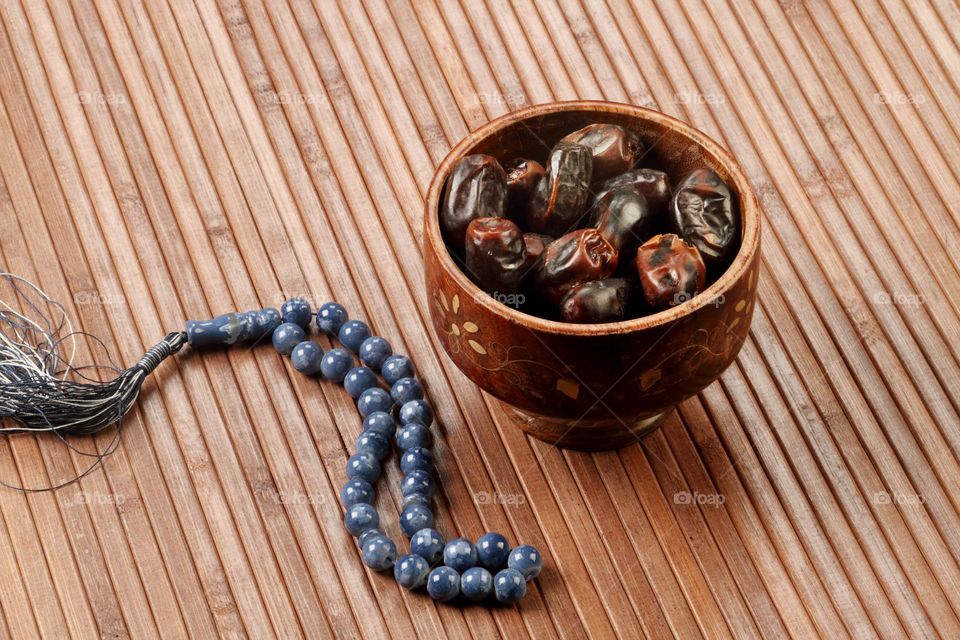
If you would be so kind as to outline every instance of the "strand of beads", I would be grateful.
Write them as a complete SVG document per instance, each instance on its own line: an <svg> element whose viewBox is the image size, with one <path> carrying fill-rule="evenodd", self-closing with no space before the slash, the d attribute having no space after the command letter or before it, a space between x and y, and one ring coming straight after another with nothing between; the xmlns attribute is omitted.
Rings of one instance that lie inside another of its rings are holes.
<svg viewBox="0 0 960 640"><path fill-rule="evenodd" d="M363 429L356 442L356 453L347 460L347 481L341 490L346 530L357 538L364 564L381 572L392 568L398 584L410 590L425 587L430 596L439 601L449 601L461 594L465 599L478 602L493 599L506 604L516 603L526 594L526 582L539 576L543 558L533 546L523 545L511 549L504 535L486 532L475 544L463 537L446 542L435 528L431 506L436 487L433 476L434 461L431 453L433 413L409 358L393 354L391 346L383 337L373 336L365 323L349 319L346 309L335 302L324 303L314 315L308 302L298 297L284 303L279 312L275 309L225 314L211 320L187 322L185 334L192 348L259 342L269 336L277 352L290 357L294 368L305 375L318 376L342 385L354 400L363 419ZM401 452L403 506L400 518L401 529L410 539L410 552L397 559L397 545L381 530L379 515L372 505L383 462L392 450L391 439ZM326 352L307 336L314 316L317 328L343 345ZM380 386L377 371L389 390Z"/></svg>
<svg viewBox="0 0 960 640"><path fill-rule="evenodd" d="M364 426L356 441L356 452L346 461L347 481L341 489L345 529L357 539L363 563L375 571L393 570L396 582L410 590L426 587L427 593L437 601L449 602L459 596L475 602L496 600L509 605L517 602L526 594L526 582L539 576L543 558L535 548L527 544L511 549L505 536L491 532L480 537L476 544L463 537L446 542L434 527L435 519L431 507L436 488L433 474L434 462L431 451L433 414L409 357L394 354L388 340L372 334L365 322L350 320L346 308L332 301L321 305L316 314L316 327L342 345L325 352L306 336L313 315L309 303L299 297L284 302L279 313L282 323L271 327L273 343L278 352L290 356L294 368L307 375L319 375L342 386L356 402ZM402 507L400 527L409 540L410 553L397 558L397 544L381 530L379 516L372 503L383 463L392 451L391 439L400 451ZM378 373L390 391L379 384Z"/></svg>

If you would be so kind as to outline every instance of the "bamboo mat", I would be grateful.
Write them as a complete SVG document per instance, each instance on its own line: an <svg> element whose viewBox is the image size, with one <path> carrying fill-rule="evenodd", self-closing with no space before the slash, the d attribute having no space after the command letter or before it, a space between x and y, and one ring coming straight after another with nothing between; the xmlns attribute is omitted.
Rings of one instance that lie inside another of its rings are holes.
<svg viewBox="0 0 960 640"><path fill-rule="evenodd" d="M124 429L121 447L102 470L55 494L0 491L0 630L12 637L278 636L539 638L960 637L960 222L956 205L960 191L960 8L949 0L504 0L224 1L60 0L0 3L0 265L39 283L126 365L187 319L279 303L288 294L341 301L416 361L439 412L440 528L471 536L495 529L544 549L547 568L518 608L444 607L365 570L342 527L337 492L357 429L355 410L341 391L299 377L270 348L182 356L160 368ZM453 143L491 118L524 105L575 98L607 99L654 107L695 124L729 148L749 174L766 214L758 304L748 342L723 379L686 403L640 445L592 455L562 451L522 436L499 405L460 376L429 331L420 252L422 201L434 168ZM88 463L52 438L0 440L0 480L40 485L69 478ZM390 467L380 505L395 533L398 469Z"/></svg>

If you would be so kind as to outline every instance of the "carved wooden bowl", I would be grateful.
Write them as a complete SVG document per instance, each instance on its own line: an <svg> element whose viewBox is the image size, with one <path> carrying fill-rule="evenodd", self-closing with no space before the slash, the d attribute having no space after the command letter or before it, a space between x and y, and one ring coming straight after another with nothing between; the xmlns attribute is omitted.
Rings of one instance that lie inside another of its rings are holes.
<svg viewBox="0 0 960 640"><path fill-rule="evenodd" d="M450 358L477 385L506 404L523 430L554 445L582 449L611 449L630 444L656 427L677 403L696 394L716 379L734 360L746 337L754 308L760 258L760 209L744 174L732 157L702 132L662 113L625 104L579 101L535 106L494 120L462 140L439 166L427 195L424 246L427 290L433 327ZM690 170L706 166L716 171L733 190L742 216L741 248L727 271L701 294L671 309L636 319L604 324L571 324L530 316L493 299L472 283L443 242L439 224L439 209L445 180L459 157L482 152L504 161L517 157L545 158L550 148L565 135L593 122L617 123L636 129L650 150L638 165L666 170L674 181Z"/></svg>

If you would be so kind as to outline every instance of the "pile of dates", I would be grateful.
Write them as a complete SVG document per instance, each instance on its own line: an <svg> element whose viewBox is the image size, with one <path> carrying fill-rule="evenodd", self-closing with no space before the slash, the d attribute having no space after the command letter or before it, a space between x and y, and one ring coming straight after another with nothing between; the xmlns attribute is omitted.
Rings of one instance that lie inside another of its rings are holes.
<svg viewBox="0 0 960 640"><path fill-rule="evenodd" d="M670 176L661 170L636 166L645 153L638 134L617 124L591 124L562 138L544 159L520 158L501 164L495 157L479 154L466 156L457 163L447 181L440 216L446 243L475 283L495 299L535 315L575 323L607 323L653 313L681 303L699 294L727 268L740 243L740 218L731 190L712 169L697 169L684 176Z"/></svg>

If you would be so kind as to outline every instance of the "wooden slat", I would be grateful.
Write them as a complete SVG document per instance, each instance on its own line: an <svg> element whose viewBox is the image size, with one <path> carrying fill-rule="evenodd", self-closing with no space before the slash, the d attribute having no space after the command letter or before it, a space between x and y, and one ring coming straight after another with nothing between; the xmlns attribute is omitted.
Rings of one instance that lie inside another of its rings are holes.
<svg viewBox="0 0 960 640"><path fill-rule="evenodd" d="M343 527L337 492L357 429L355 409L339 390L301 378L269 348L181 356L154 374L105 468L52 495L0 490L0 633L14 637L169 636L514 637L958 637L960 633L960 225L955 195L960 189L960 8L947 0L817 0L773 3L754 0L223 0L195 3L185 0L22 0L0 4L0 267L29 277L62 302L79 327L102 338L114 359L128 364L185 319L277 303L291 295L340 300L416 361L439 416L439 527L473 537L492 529L541 547L548 567L518 608L441 606L363 568ZM521 106L577 98L619 100L652 107L689 121L729 147L748 173L765 213L762 273L754 325L740 357L718 382L680 407L659 432L622 451L587 454L558 450L524 436L497 401L480 392L449 362L429 328L420 254L423 200L435 167L462 135ZM34 486L68 479L90 461L51 438L14 437L0 444L0 481ZM391 466L378 504L395 536L399 471ZM113 434L76 443L81 451L105 450ZM106 360L96 343L83 341L79 358Z"/></svg>

